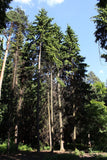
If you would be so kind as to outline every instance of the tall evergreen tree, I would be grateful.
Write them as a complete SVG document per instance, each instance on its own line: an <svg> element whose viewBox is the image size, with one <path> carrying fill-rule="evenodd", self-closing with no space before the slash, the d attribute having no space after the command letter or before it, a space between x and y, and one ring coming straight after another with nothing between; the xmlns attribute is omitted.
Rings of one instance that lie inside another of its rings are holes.
<svg viewBox="0 0 107 160"><path fill-rule="evenodd" d="M77 135L77 127L79 123L79 115L82 111L82 107L86 101L86 97L88 89L88 85L84 82L84 79L86 75L86 68L87 64L85 63L84 62L84 57L82 57L79 53L80 49L79 48L78 40L74 32L71 28L70 26L67 26L66 34L64 39L63 48L64 60L63 58L64 66L63 71L62 78L64 78L64 82L66 86L64 90L64 94L65 104L66 108L65 109L67 118L67 122L66 127L72 126L69 131L70 136L72 133L72 141L74 144L74 148Z"/></svg>
<svg viewBox="0 0 107 160"><path fill-rule="evenodd" d="M40 139L39 136L40 136L39 131L39 111L41 107L40 106L40 87L41 67L41 63L43 63L46 56L47 56L45 52L44 53L44 49L47 43L47 40L50 34L51 28L52 27L51 23L53 19L52 18L48 18L47 13L44 9L42 9L38 12L40 13L36 16L35 17L35 21L33 23L32 31L30 27L31 33L31 35L32 33L34 37L33 42L34 43L36 44L36 49L35 51L37 55L38 63L37 61L38 65L38 71L37 69L38 75L38 89L37 96L38 94L37 103L37 135L38 151L40 150L39 139Z"/></svg>
<svg viewBox="0 0 107 160"><path fill-rule="evenodd" d="M100 47L103 49L105 49L106 52L107 48L107 0L103 1L105 0L100 0L100 1L97 5L97 7L98 15L93 17L94 22L96 25L96 29L95 34L96 42L98 42ZM105 53L104 52L101 56L103 59L104 57L107 62L107 54Z"/></svg>
<svg viewBox="0 0 107 160"><path fill-rule="evenodd" d="M15 143L18 148L18 130L19 126L20 112L22 104L22 99L24 91L24 85L22 87L22 83L24 84L24 78L21 79L20 76L23 68L21 68L23 62L22 59L22 50L24 42L25 28L26 30L27 24L27 18L24 13L20 8L18 8L14 11L9 11L7 15L10 20L10 24L11 22L13 25L13 37L11 45L11 50L10 48L11 54L13 53L12 57L13 61L13 83L12 81L13 96L15 100L15 104L13 101L13 104L16 110L15 113Z"/></svg>
<svg viewBox="0 0 107 160"><path fill-rule="evenodd" d="M4 29L2 28L6 27L6 22L7 18L6 13L7 9L11 8L10 7L9 5L12 0L1 0L0 3L0 29Z"/></svg>

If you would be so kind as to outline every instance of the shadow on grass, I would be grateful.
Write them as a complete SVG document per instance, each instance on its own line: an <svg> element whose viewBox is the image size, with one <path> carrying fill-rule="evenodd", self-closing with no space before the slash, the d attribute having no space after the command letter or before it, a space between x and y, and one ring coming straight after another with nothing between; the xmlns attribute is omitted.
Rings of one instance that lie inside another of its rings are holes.
<svg viewBox="0 0 107 160"><path fill-rule="evenodd" d="M58 152L53 153L46 151L38 153L36 152L20 152L16 154L12 154L6 155L8 154L4 155L0 155L0 160L107 160L107 156L105 157L100 156L102 155L95 155L87 157L85 155L81 157L79 156L74 155L76 154L62 153L56 153Z"/></svg>

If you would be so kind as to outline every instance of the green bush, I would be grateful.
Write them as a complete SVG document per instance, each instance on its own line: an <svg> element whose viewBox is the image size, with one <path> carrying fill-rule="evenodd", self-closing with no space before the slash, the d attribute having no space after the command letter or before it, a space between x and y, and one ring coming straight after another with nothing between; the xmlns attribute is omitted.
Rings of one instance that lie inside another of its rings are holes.
<svg viewBox="0 0 107 160"><path fill-rule="evenodd" d="M0 144L0 153L6 153L7 151L7 142L3 142L5 143Z"/></svg>
<svg viewBox="0 0 107 160"><path fill-rule="evenodd" d="M74 152L75 155L80 156L82 156L86 153L84 151L80 151L76 148Z"/></svg>
<svg viewBox="0 0 107 160"><path fill-rule="evenodd" d="M80 151L76 148L74 152L75 154L75 155L79 156L80 155Z"/></svg>
<svg viewBox="0 0 107 160"><path fill-rule="evenodd" d="M21 143L19 143L18 148L19 151L33 151L33 150L30 146L26 145L24 145ZM0 153L3 153L1 154L6 153L7 153L7 140L1 144L0 145ZM11 153L15 153L16 151L16 146L12 140L10 143L9 152Z"/></svg>
<svg viewBox="0 0 107 160"><path fill-rule="evenodd" d="M25 145L21 143L18 145L18 150L23 151L32 151L34 150L30 147L32 146Z"/></svg>
<svg viewBox="0 0 107 160"><path fill-rule="evenodd" d="M50 146L44 146L44 150L50 150Z"/></svg>

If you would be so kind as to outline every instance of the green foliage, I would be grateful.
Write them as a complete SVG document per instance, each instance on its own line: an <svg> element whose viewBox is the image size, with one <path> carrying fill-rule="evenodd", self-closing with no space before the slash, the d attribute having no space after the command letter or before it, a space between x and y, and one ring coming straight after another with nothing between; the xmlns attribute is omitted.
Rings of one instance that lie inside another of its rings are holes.
<svg viewBox="0 0 107 160"><path fill-rule="evenodd" d="M4 114L5 113L7 109L7 105L5 104L1 104L0 102L0 124L2 122Z"/></svg>
<svg viewBox="0 0 107 160"><path fill-rule="evenodd" d="M50 150L50 146L44 146L44 150Z"/></svg>
<svg viewBox="0 0 107 160"><path fill-rule="evenodd" d="M107 50L107 0L100 0L100 1L97 5L98 9L97 7L98 15L93 17L93 20L96 25L96 29L95 34L96 42L98 42L100 47L103 49ZM106 62L107 60L107 54L103 53L105 54L101 55L102 58L105 58Z"/></svg>
<svg viewBox="0 0 107 160"><path fill-rule="evenodd" d="M5 142L1 144L0 145L0 153L6 153L7 151L7 143Z"/></svg>
<svg viewBox="0 0 107 160"><path fill-rule="evenodd" d="M101 82L99 78L93 73L95 72L90 71L87 76L86 79L86 83L93 84L96 82L99 82L97 81Z"/></svg>
<svg viewBox="0 0 107 160"><path fill-rule="evenodd" d="M0 137L3 142L7 137L8 130L11 136L14 138L14 126L18 123L19 127L18 136L18 142L24 142L26 145L19 143L18 149L25 151L33 151L29 144L36 148L37 144L37 112L38 100L39 98L39 103L40 137L41 149L49 150L49 140L48 111L47 106L50 101L50 76L52 71L53 77L53 94L54 116L54 144L59 147L59 139L60 135L59 120L58 93L58 82L61 87L60 87L61 109L64 127L64 140L65 144L69 143L70 149L73 141L72 134L73 136L73 127L76 126L77 130L77 135L76 144L80 150L80 142L82 147L87 148L88 141L87 134L91 135L92 144L94 147L98 146L106 150L107 146L106 140L107 134L107 108L104 102L105 102L107 92L104 84L100 82L98 78L91 72L89 79L88 78L89 83L85 82L87 64L83 61L86 59L79 54L80 50L77 37L71 27L68 25L64 36L61 31L60 28L57 24L52 24L53 18L49 18L46 11L43 9L40 10L33 23L28 27L28 23L27 18L24 13L20 8L8 12L7 15L9 19L6 30L5 31L8 37L11 24L13 23L11 43L9 53L7 58L6 71L4 75L2 94L2 98L0 106ZM77 149L75 151L75 155L70 155L66 154L62 155L54 155L49 159L75 159L84 154L84 152ZM38 88L38 68L39 54L41 52L40 85ZM2 63L2 51L3 49L1 44L0 54ZM14 150L14 144L11 142L10 150ZM6 142L1 146L5 147L1 150L6 150ZM91 91L90 82L94 84ZM47 96L47 91L49 94L49 100ZM38 98L38 89L40 97ZM97 83L93 82L97 81Z"/></svg>
<svg viewBox="0 0 107 160"><path fill-rule="evenodd" d="M33 150L30 145L26 145L21 143L18 145L18 150L21 151L33 151Z"/></svg>
<svg viewBox="0 0 107 160"><path fill-rule="evenodd" d="M93 85L93 89L97 97L96 96L97 100L102 101L104 101L104 99L107 93L107 88L106 88L104 83L102 82L97 81L97 83L96 81Z"/></svg>
<svg viewBox="0 0 107 160"><path fill-rule="evenodd" d="M4 29L2 28L6 27L6 23L7 19L6 13L7 9L11 8L10 7L9 5L12 0L1 0L0 3L0 29Z"/></svg>
<svg viewBox="0 0 107 160"><path fill-rule="evenodd" d="M82 156L86 153L84 151L80 151L76 148L74 152L75 155L78 156Z"/></svg>
<svg viewBox="0 0 107 160"><path fill-rule="evenodd" d="M10 141L10 145L9 150L8 152L7 145L7 140L1 144L0 145L0 153L3 153L1 154L9 152L10 153L15 153L16 152L16 148L14 143L12 142L14 141ZM33 149L29 146L31 145L25 145L21 143L18 145L18 150L21 151L33 151Z"/></svg>

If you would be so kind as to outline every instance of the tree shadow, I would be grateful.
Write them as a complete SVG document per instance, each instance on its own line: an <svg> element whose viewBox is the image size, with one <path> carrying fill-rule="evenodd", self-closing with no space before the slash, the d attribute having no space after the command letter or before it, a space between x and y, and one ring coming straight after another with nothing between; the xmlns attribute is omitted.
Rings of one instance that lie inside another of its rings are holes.
<svg viewBox="0 0 107 160"><path fill-rule="evenodd" d="M26 152L28 151L24 152L25 151L21 152L20 152L16 154L12 154L0 155L0 160L107 160L107 155L106 157L100 156L102 155L98 155L86 156L87 155L82 156L78 156L74 154L70 153L67 153L53 152L54 153L47 151L37 153L39 152Z"/></svg>

